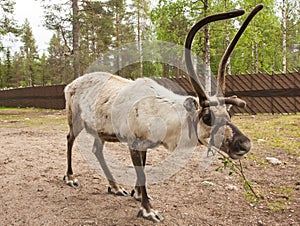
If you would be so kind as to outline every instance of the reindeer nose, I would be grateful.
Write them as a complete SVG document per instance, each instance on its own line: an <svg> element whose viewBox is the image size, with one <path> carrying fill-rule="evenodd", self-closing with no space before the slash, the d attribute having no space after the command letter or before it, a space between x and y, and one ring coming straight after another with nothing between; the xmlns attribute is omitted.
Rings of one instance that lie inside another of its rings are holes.
<svg viewBox="0 0 300 226"><path fill-rule="evenodd" d="M250 151L252 145L249 139L247 137L246 139L240 140L237 141L237 144L236 144L239 150L239 152L243 152L244 154Z"/></svg>

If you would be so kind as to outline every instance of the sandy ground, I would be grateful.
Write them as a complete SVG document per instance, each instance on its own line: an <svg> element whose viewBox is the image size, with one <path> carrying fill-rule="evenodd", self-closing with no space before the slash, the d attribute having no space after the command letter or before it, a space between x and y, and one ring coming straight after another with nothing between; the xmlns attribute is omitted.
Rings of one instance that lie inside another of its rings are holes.
<svg viewBox="0 0 300 226"><path fill-rule="evenodd" d="M140 204L131 197L119 197L107 193L106 179L91 169L76 147L74 153L74 170L81 185L79 188L72 188L66 185L63 178L66 168L66 141L67 127L64 121L64 112L46 111L22 112L18 111L4 112L0 110L0 114L8 116L1 119L0 124L0 225L154 225L153 223L141 218L136 217ZM250 153L243 161L245 174L253 183L253 187L265 198L258 202L250 202L246 197L240 175L234 174L228 177L228 171L221 173L214 170L222 164L217 158L206 171L199 170L199 162L200 150L194 154L192 158L183 169L164 182L148 186L148 192L153 199L152 204L166 218L159 225L295 225L300 225L300 188L298 184L300 179L299 157L292 157L279 150L270 150L255 146L252 151L256 156L279 156L283 163L279 165L263 164L253 160ZM129 155L122 144L109 144L110 149L120 150L120 156ZM148 155L150 164L160 158L159 151L154 151ZM125 189L130 192L133 187L125 185ZM20 114L18 118L9 118L14 114Z"/></svg>

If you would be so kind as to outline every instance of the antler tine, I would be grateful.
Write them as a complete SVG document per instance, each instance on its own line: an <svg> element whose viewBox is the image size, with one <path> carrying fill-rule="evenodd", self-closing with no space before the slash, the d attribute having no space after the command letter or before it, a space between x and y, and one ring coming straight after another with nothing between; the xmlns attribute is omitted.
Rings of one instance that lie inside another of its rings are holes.
<svg viewBox="0 0 300 226"><path fill-rule="evenodd" d="M215 21L228 19L243 15L246 12L243 10L237 10L229 12L228 12L211 15L204 18L194 25L189 32L186 39L185 46L185 60L187 69L190 76L190 81L196 93L199 98L200 104L204 103L208 98L207 97L199 79L199 78L194 70L191 58L191 47L193 39L196 34L201 28L207 24Z"/></svg>
<svg viewBox="0 0 300 226"><path fill-rule="evenodd" d="M222 92L222 94L216 93L219 94L218 96L225 94L225 68L227 61L236 45L238 41L250 22L259 11L263 8L263 4L258 4L251 12L243 23L239 30L227 48L220 62L218 70L218 83L220 88Z"/></svg>

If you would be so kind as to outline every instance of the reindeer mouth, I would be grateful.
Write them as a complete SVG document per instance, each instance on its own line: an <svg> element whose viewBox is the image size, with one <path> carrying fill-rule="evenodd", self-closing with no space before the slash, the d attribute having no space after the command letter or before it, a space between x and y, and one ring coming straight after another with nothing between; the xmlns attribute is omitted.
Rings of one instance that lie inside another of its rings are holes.
<svg viewBox="0 0 300 226"><path fill-rule="evenodd" d="M244 155L245 154L247 153L244 152L242 153L229 153L229 157L235 160L241 159Z"/></svg>
<svg viewBox="0 0 300 226"><path fill-rule="evenodd" d="M237 142L237 144L238 150L231 149L231 151L229 148L228 154L230 157L230 158L234 159L238 159L242 158L245 154L249 152L252 146L252 143L247 139L246 141L242 142Z"/></svg>

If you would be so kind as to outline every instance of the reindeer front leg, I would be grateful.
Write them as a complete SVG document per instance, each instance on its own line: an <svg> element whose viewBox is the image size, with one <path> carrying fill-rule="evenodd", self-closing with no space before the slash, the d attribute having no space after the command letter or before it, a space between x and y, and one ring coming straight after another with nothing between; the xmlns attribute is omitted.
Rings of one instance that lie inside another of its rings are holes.
<svg viewBox="0 0 300 226"><path fill-rule="evenodd" d="M130 149L131 156L133 164L137 175L137 179L136 190L141 192L141 207L139 211L137 216L139 217L143 217L148 220L150 220L154 222L159 222L163 220L163 217L156 211L152 209L152 205L151 205L149 196L147 195L146 186L146 176L144 171L144 167L146 158L146 151L139 151Z"/></svg>
<svg viewBox="0 0 300 226"><path fill-rule="evenodd" d="M142 198L141 191L141 187L138 185L138 181L137 181L135 186L131 193L131 196L135 198L137 201L141 201L141 196ZM144 169L146 164L146 159L147 151L141 151L138 153L140 153L142 161L142 165ZM151 199L149 196L148 197Z"/></svg>

